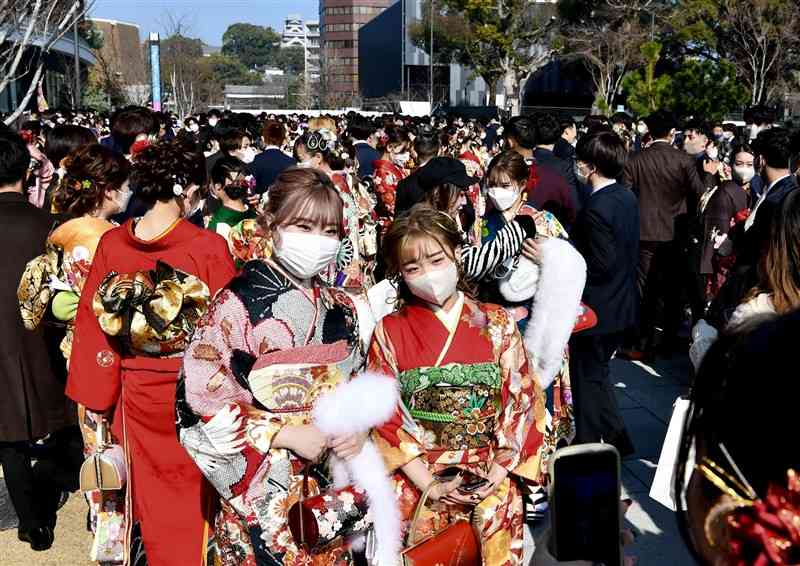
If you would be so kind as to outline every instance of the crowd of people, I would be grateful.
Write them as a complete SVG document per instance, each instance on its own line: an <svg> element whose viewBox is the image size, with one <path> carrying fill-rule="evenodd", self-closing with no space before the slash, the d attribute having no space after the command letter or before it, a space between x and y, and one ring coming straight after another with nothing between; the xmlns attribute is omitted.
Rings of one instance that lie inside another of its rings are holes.
<svg viewBox="0 0 800 566"><path fill-rule="evenodd" d="M399 565L402 548L466 519L472 527L484 566L523 564L523 527L546 513L550 460L560 446L597 442L612 444L623 458L636 452L613 393L610 364L614 357L646 362L689 350L697 374L676 477L686 540L698 559L710 564L795 564L800 554L798 456L773 432L765 433L764 449L753 450L753 422L776 420L788 432L791 396L747 380L754 372L773 379L785 370L800 297L800 204L796 176L800 139L764 107L749 110L745 128L657 111L638 120L624 113L576 119L546 112L500 120L348 114L329 116L235 114L214 110L184 118L131 106L106 117L90 112L47 112L0 131L0 210L6 254L0 276L0 464L19 522L18 537L37 551L51 548L59 508L74 490L86 495L89 557L100 564L257 566L342 565L364 560L383 566ZM314 546L293 528L294 506L315 501L315 532L329 544Z"/></svg>

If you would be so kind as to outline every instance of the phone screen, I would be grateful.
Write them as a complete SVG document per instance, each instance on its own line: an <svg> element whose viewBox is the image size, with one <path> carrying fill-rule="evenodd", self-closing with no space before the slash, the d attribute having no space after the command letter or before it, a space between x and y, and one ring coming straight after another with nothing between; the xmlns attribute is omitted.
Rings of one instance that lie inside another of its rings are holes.
<svg viewBox="0 0 800 566"><path fill-rule="evenodd" d="M577 454L557 459L554 464L554 485L555 491L553 515L554 523L553 555L560 561L577 560L586 560L610 566L619 566L621 562L620 531L620 504L618 468L618 457L614 451Z"/></svg>

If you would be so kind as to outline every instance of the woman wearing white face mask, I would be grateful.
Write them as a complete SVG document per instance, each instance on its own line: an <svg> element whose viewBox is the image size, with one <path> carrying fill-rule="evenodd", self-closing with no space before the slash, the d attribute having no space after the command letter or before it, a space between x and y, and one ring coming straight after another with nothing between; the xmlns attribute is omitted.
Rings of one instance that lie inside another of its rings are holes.
<svg viewBox="0 0 800 566"><path fill-rule="evenodd" d="M701 201L702 248L701 273L707 279L706 292L706 300L710 301L714 298L725 281L729 270L734 263L733 244L729 237L736 225L745 220L749 204L755 202L751 189L751 184L756 175L755 165L757 160L756 154L749 144L742 140L733 145L732 156L731 180L721 183L710 197Z"/></svg>
<svg viewBox="0 0 800 566"><path fill-rule="evenodd" d="M301 168L315 168L327 174L337 190L345 205L344 209L346 232L342 242L343 260L334 282L337 286L358 289L372 286L372 267L377 246L377 230L373 215L373 202L355 187L357 180L345 171L347 154L333 132L329 130L306 131L294 144L295 156Z"/></svg>
<svg viewBox="0 0 800 566"><path fill-rule="evenodd" d="M384 459L395 473L396 491L404 519L409 521L419 501L420 493L430 487L426 518L412 535L418 541L460 519L471 520L480 545L483 566L518 565L522 563L523 501L518 481L539 481L544 424L543 397L530 368L515 323L502 308L473 300L458 269L461 234L451 217L422 203L396 220L383 240L389 276L398 278L401 309L383 318L376 329L368 359L368 368L397 378L402 397L395 416L377 430Z"/></svg>
<svg viewBox="0 0 800 566"><path fill-rule="evenodd" d="M373 162L373 179L379 202L377 208L384 231L395 215L395 206L397 184L408 175L408 167L410 163L410 155L411 141L407 129L401 126L387 126L379 142L377 149L382 152L382 158Z"/></svg>
<svg viewBox="0 0 800 566"><path fill-rule="evenodd" d="M274 241L272 258L248 262L239 276L213 301L207 318L195 334L184 358L183 373L185 380L178 390L178 425L181 442L218 493L219 507L214 528L238 535L217 537L218 552L223 556L237 556L237 563L267 564L261 557L288 566L312 563L341 565L349 563L349 550L341 544L313 557L297 546L289 530L285 510L300 494L305 463L320 462L328 450L344 460L359 454L367 436L361 433L328 438L312 423L311 408L319 395L354 375L361 368L364 358L355 306L345 293L325 285L318 276L336 261L344 231L343 203L325 173L314 169L289 168L281 173L271 188L262 224ZM228 445L225 457L214 458L214 448L202 440L210 432L209 419L224 427L224 433L241 439ZM311 490L317 489L316 473L310 479ZM259 541L258 555L252 541Z"/></svg>

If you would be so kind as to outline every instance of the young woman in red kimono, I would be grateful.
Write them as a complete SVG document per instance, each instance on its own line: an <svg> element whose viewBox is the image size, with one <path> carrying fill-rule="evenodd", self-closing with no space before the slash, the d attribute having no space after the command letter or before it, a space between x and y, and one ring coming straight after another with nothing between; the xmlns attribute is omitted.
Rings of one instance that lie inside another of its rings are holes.
<svg viewBox="0 0 800 566"><path fill-rule="evenodd" d="M485 566L521 565L523 554L523 501L518 480L537 481L540 477L540 452L544 430L543 396L532 373L514 320L501 307L477 302L470 297L459 275L458 258L462 235L450 217L425 205L416 205L408 215L397 219L384 238L388 275L398 277L401 309L378 322L368 356L368 369L398 377L402 401L394 418L378 429L376 443L382 451L388 469L395 472L396 490L403 515L408 519L415 510L421 491L454 468L460 472L455 480L440 480L431 490L432 501L424 511L416 539L435 533L456 519L470 518L481 545L482 561ZM484 479L484 485L470 492L462 484Z"/></svg>
<svg viewBox="0 0 800 566"><path fill-rule="evenodd" d="M406 167L410 159L411 140L406 129L398 126L387 127L381 139L379 148L383 151L382 158L373 162L373 179L376 193L379 201L377 209L379 214L379 220L384 232L395 215L396 190L399 182L407 176Z"/></svg>
<svg viewBox="0 0 800 566"><path fill-rule="evenodd" d="M148 566L204 565L205 491L203 478L178 441L175 429L176 384L183 353L196 323L215 293L234 276L234 266L224 238L196 227L183 218L185 207L184 197L191 191L199 164L175 144L158 144L138 153L131 180L137 197L152 207L142 216L106 233L101 239L79 303L66 394L89 410L111 419L113 433L124 445L128 467L126 548L131 549L125 561L139 565L144 553Z"/></svg>

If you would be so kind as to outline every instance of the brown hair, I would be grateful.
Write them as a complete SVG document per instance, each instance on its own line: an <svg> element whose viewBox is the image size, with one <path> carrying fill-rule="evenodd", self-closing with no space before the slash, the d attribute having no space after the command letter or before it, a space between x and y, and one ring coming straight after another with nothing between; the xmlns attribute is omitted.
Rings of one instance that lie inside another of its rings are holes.
<svg viewBox="0 0 800 566"><path fill-rule="evenodd" d="M408 244L417 239L433 239L440 244L445 254L456 263L459 273L459 279L458 288L468 295L474 296L474 289L467 282L461 265L456 256L456 250L460 249L463 242L462 235L455 222L448 214L437 210L425 203L420 203L413 206L408 213L400 216L393 222L382 240L382 246L386 263L386 277L391 278L396 278L398 283L398 294L400 304L409 301L413 296L402 278L403 251Z"/></svg>
<svg viewBox="0 0 800 566"><path fill-rule="evenodd" d="M128 178L130 171L129 163L123 156L106 147L96 144L82 146L65 157L64 166L66 172L55 191L53 202L56 211L75 217L79 217L97 210L102 204L107 192L120 189Z"/></svg>
<svg viewBox="0 0 800 566"><path fill-rule="evenodd" d="M508 177L509 180L518 184L524 187L528 179L530 172L530 167L520 153L512 150L507 150L496 156L492 161L489 167L486 177L487 186L498 186L504 181L503 177Z"/></svg>
<svg viewBox="0 0 800 566"><path fill-rule="evenodd" d="M770 245L762 265L762 279L766 284L768 291L772 293L771 299L777 313L782 314L794 310L800 306L800 201L796 192L792 192L784 200L779 210L775 215Z"/></svg>
<svg viewBox="0 0 800 566"><path fill-rule="evenodd" d="M157 201L164 202L177 198L173 189L176 183L180 185L186 190L191 184L204 188L207 182L205 161L202 155L194 152L191 147L177 139L171 142L164 141L149 146L137 154L136 159L132 167L131 184L136 196L145 203L151 205Z"/></svg>
<svg viewBox="0 0 800 566"><path fill-rule="evenodd" d="M275 120L269 120L264 123L262 130L262 136L266 144L279 146L286 140L286 131L285 127L282 123Z"/></svg>
<svg viewBox="0 0 800 566"><path fill-rule="evenodd" d="M341 238L344 234L343 202L331 180L325 173L317 169L292 167L283 171L269 190L269 199L260 221L262 228L269 232L282 225L291 224L302 217L324 225L332 224L337 226Z"/></svg>
<svg viewBox="0 0 800 566"><path fill-rule="evenodd" d="M465 189L450 183L443 183L426 192L424 198L424 202L437 210L443 212L448 213L453 206L457 201L458 197Z"/></svg>

